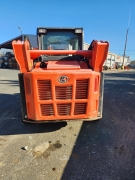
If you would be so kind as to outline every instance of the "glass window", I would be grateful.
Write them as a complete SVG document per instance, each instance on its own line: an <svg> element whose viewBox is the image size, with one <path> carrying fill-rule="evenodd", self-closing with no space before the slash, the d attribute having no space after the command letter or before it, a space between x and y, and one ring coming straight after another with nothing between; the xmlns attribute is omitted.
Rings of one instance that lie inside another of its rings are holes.
<svg viewBox="0 0 135 180"><path fill-rule="evenodd" d="M50 49L57 50L78 50L80 49L79 44L79 35L77 34L72 33L74 32L48 32L47 34L43 35L42 42L42 46L43 48L41 49L50 50L48 49L52 50Z"/></svg>

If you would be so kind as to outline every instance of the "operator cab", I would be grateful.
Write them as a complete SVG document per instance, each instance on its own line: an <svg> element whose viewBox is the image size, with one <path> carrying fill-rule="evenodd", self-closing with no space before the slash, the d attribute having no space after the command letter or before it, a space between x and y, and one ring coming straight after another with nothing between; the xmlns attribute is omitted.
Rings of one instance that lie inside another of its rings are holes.
<svg viewBox="0 0 135 180"><path fill-rule="evenodd" d="M36 29L38 30L37 31L38 45L39 50L83 50L83 28L44 28L40 27ZM56 55L52 57L52 54L50 58L50 56L45 56L43 57L47 60L54 58L52 59L55 60L62 59L66 57L66 55L64 56L59 54L59 55L56 56ZM72 56L68 54L67 56Z"/></svg>

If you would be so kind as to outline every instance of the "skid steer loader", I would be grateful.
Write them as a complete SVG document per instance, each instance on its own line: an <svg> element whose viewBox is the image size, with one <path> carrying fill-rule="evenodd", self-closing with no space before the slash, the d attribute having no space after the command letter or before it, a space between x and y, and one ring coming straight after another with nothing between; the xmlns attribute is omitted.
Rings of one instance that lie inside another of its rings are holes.
<svg viewBox="0 0 135 180"><path fill-rule="evenodd" d="M82 49L84 44L83 39L83 28L53 28L39 27L37 30L38 49L32 49L30 45L29 41L21 42L23 41L13 41L12 44L15 57L19 65L20 69L19 79L21 99L22 115L22 119L24 122L39 123L43 122L80 120L87 121L96 120L102 118L103 100L104 79L102 71L104 61L105 61L107 56L109 45L108 41L99 41L93 40L87 51Z"/></svg>

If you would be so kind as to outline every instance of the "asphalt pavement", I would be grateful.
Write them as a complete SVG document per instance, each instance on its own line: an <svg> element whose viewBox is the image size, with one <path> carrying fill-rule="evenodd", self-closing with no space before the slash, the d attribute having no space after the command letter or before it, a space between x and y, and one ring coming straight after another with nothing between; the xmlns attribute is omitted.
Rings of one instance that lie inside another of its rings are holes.
<svg viewBox="0 0 135 180"><path fill-rule="evenodd" d="M75 121L59 123L39 124L29 124L21 122L21 111L19 89L18 76L19 70L0 69L0 180L135 180L135 70L124 70L126 71L119 70L105 71L104 105L103 112L103 118L97 121L87 122Z"/></svg>

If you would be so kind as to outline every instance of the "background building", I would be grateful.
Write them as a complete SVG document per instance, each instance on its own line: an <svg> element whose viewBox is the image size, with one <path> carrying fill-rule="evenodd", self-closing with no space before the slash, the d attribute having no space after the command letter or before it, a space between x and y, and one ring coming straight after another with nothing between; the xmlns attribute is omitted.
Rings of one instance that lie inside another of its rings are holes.
<svg viewBox="0 0 135 180"><path fill-rule="evenodd" d="M130 60L129 56L125 56L123 61L123 57L124 56L120 55L110 52L108 52L108 55L106 60L104 64L105 65L109 68L115 68L115 64L118 63L121 67L122 64L126 66L129 64L130 64Z"/></svg>

